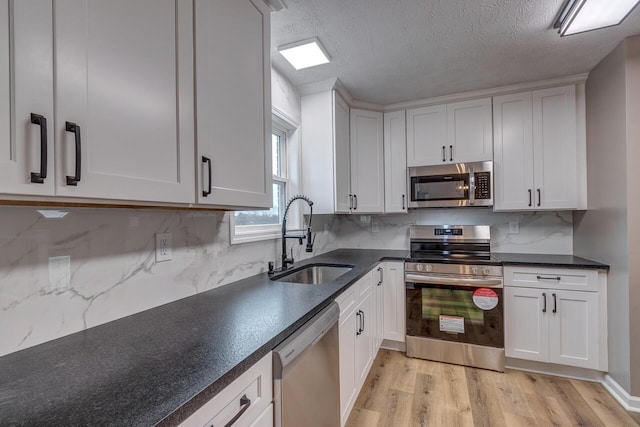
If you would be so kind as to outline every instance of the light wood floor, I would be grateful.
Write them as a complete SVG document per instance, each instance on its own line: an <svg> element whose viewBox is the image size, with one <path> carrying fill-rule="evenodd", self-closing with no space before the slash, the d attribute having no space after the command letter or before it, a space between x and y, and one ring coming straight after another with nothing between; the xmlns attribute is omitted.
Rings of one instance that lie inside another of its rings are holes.
<svg viewBox="0 0 640 427"><path fill-rule="evenodd" d="M485 426L489 427L548 426L639 426L640 415L626 412L600 384L511 370L503 374L485 370L408 358L401 352L380 350L347 423L347 427L418 426Z"/></svg>

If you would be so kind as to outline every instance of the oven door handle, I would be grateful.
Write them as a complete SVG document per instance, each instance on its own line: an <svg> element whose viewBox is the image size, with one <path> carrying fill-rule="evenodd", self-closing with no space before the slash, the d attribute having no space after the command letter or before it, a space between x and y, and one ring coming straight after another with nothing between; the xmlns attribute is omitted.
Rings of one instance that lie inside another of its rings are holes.
<svg viewBox="0 0 640 427"><path fill-rule="evenodd" d="M475 174L473 168L469 168L469 190L468 188L469 194L469 205L474 205L475 203Z"/></svg>
<svg viewBox="0 0 640 427"><path fill-rule="evenodd" d="M488 287L503 288L503 282L501 278L490 279L480 278L455 278L434 276L418 275L417 274L405 273L405 281L421 284L446 285L453 285L477 287Z"/></svg>

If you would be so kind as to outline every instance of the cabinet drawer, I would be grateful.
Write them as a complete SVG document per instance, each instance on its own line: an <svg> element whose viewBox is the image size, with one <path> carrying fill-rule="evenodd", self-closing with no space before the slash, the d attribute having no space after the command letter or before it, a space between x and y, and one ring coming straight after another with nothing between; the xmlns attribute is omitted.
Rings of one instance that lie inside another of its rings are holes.
<svg viewBox="0 0 640 427"><path fill-rule="evenodd" d="M545 289L571 290L588 291L597 291L598 282L597 277L597 271L593 270L546 268L512 267L504 267L504 286L527 287Z"/></svg>
<svg viewBox="0 0 640 427"><path fill-rule="evenodd" d="M184 427L213 427L224 426L239 413L244 410L243 414L237 420L233 427L251 426L272 402L273 395L272 376L272 354L269 353L203 406L180 425Z"/></svg>

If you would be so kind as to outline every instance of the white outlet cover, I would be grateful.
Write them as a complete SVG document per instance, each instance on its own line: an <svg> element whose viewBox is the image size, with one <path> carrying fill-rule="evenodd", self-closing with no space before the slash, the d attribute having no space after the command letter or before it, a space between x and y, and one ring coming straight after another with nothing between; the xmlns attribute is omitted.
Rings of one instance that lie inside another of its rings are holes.
<svg viewBox="0 0 640 427"><path fill-rule="evenodd" d="M519 222L517 221L509 221L509 233L512 234L519 234Z"/></svg>
<svg viewBox="0 0 640 427"><path fill-rule="evenodd" d="M156 262L168 261L172 259L172 238L171 233L157 233L155 236L155 256Z"/></svg>

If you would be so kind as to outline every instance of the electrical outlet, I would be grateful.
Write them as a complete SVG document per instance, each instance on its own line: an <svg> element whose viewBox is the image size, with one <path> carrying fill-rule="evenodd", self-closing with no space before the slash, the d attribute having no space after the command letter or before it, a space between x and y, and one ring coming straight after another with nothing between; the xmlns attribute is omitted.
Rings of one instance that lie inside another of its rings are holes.
<svg viewBox="0 0 640 427"><path fill-rule="evenodd" d="M155 256L156 262L168 261L172 259L172 241L170 233L158 233L155 236L156 245L155 243Z"/></svg>
<svg viewBox="0 0 640 427"><path fill-rule="evenodd" d="M330 227L329 224L324 224L324 234L325 236L329 234Z"/></svg>
<svg viewBox="0 0 640 427"><path fill-rule="evenodd" d="M509 221L509 234L519 234L519 222L517 221Z"/></svg>
<svg viewBox="0 0 640 427"><path fill-rule="evenodd" d="M378 233L379 231L379 226L378 222L372 219L371 224L371 232L374 233Z"/></svg>
<svg viewBox="0 0 640 427"><path fill-rule="evenodd" d="M51 291L58 293L65 293L70 287L70 256L49 257L49 279Z"/></svg>

